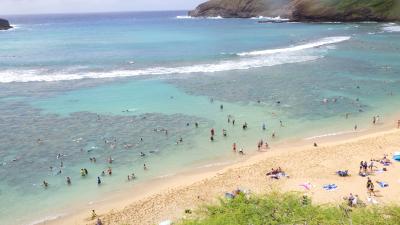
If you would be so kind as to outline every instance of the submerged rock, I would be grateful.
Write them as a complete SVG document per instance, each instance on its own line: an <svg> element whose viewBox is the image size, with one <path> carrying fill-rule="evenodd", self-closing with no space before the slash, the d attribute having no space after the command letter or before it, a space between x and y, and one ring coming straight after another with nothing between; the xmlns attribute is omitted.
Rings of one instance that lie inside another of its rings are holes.
<svg viewBox="0 0 400 225"><path fill-rule="evenodd" d="M0 30L7 30L11 28L12 28L12 27L9 22L8 20L2 19L0 17Z"/></svg>

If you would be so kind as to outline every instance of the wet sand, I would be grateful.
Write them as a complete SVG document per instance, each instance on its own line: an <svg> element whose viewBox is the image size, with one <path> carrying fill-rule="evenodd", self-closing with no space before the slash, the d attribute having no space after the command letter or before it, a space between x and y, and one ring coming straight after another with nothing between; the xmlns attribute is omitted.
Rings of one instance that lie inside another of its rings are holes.
<svg viewBox="0 0 400 225"><path fill-rule="evenodd" d="M312 196L313 200L320 204L330 203L334 204L342 202L344 197L349 195L349 193L358 194L362 201L367 202L366 178L358 175L360 161L374 159L381 159L386 152L391 159L393 152L400 151L400 129L393 129L394 121L385 127L378 128L368 132L361 132L335 137L324 138L299 142L291 145L273 146L267 151L248 156L244 156L242 161L233 165L208 168L201 171L190 171L174 176L139 184L130 190L118 193L101 202L88 205L69 216L46 222L45 224L92 224L96 222L89 220L91 209L95 209L104 224L132 224L136 225L157 224L164 220L176 220L183 217L185 209L193 209L206 203L211 203L217 201L218 197L223 197L225 192L229 192L237 188L245 189L260 194L275 190L282 191L297 191ZM375 173L370 176L374 182L378 197L374 199L381 204L395 202L400 203L400 161L392 163L387 172ZM265 173L280 166L290 177L277 180L266 177ZM334 182L339 188L334 191L325 191L321 186ZM351 177L340 177L334 173L338 170L349 170ZM389 183L389 187L383 188L376 184L377 180ZM311 183L312 187L309 191L300 185L306 183ZM379 163L375 163L379 170L384 166ZM318 141L318 148L312 145L313 141Z"/></svg>

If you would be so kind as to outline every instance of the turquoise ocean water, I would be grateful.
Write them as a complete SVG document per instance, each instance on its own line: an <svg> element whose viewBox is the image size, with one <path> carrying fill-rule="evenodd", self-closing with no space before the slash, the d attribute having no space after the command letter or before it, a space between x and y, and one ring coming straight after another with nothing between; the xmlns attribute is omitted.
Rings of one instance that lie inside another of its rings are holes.
<svg viewBox="0 0 400 225"><path fill-rule="evenodd" d="M258 23L256 19L229 19L209 18L195 19L181 16L186 12L139 12L132 13L56 15L13 16L9 18L16 28L0 33L0 224L28 224L69 213L68 206L77 206L99 201L108 194L117 191L134 189L137 183L172 175L190 168L207 168L214 164L235 162L241 158L230 150L234 142L247 153L255 153L258 140L265 139L272 145L289 140L301 140L315 136L351 132L356 123L360 131L371 128L371 117L379 114L385 123L400 110L400 25L393 23ZM126 176L134 171L138 180L129 183ZM109 167L113 168L113 176L99 175ZM216 131L215 142L210 142L210 128ZM80 168L88 168L88 176L80 177ZM72 177L72 185L66 185L66 176ZM44 179L50 184L46 190L41 184ZM97 185L97 176L102 176L102 186ZM227 123L229 115L237 124ZM246 122L249 127L245 132L241 126ZM115 160L111 165L107 161L108 156ZM227 129L227 137L223 137L222 129ZM91 157L96 157L97 163L89 162ZM266 130L262 131L262 124L266 124ZM150 168L144 172L143 164ZM275 131L276 139L270 138Z"/></svg>

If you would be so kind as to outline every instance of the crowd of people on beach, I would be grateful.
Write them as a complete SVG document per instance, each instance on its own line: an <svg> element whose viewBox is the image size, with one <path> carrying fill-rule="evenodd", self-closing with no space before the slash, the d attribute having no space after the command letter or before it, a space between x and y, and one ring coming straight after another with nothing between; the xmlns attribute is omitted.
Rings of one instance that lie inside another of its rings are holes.
<svg viewBox="0 0 400 225"><path fill-rule="evenodd" d="M366 186L369 197L376 196L375 186L369 175L372 174L377 167L375 163L380 163L385 166L391 165L389 160L386 154L382 159L378 160L360 161L359 175L367 178ZM266 173L267 176L273 179L279 179L283 177L290 177L279 167L278 167ZM111 166L108 166L107 170L103 170L97 178L97 185L101 185L103 181L101 177L107 176L112 176L113 172ZM351 193L347 198L349 206L355 206L360 205L360 199L358 195L354 195ZM270 147L266 139L260 139L256 145L259 152L263 151L267 151ZM110 140L104 138L104 144L108 146L112 149L114 149L118 146L117 137ZM233 142L232 147L232 151L241 155L246 155L243 146L239 150L237 142ZM62 172L62 168L64 167L63 154L57 154L57 159L60 160L60 169L57 173L59 176ZM210 132L210 142L216 142L217 133L215 129L211 127ZM227 115L227 123L234 126L238 123L233 115ZM153 132L161 132L167 136L168 136L168 130L164 128L155 128ZM222 128L221 133L221 138L227 138L229 137L227 128ZM89 171L85 168L81 168L80 173L81 177L88 177ZM133 181L137 179L136 175L133 172L127 175L127 181ZM379 123L381 119L380 115L376 115L371 119L374 125ZM246 131L249 129L249 125L245 120L241 125L241 130ZM92 219L97 219L96 224L101 225L102 223L93 209ZM105 159L108 165L114 164L114 159L110 156ZM338 175L344 177L349 175L347 170L342 171L338 171ZM72 185L72 178L68 175L65 179L67 184L68 185ZM124 149L129 149L134 147L134 145L125 143L123 145ZM97 163L97 157L90 157L89 159L90 163ZM266 123L261 123L261 131L266 131L267 127ZM177 145L183 143L183 139L181 135L176 142ZM45 180L43 180L43 187L48 189L49 183ZM276 133L274 130L270 133L272 139L276 138ZM285 127L283 121L279 119L279 125L281 128ZM37 144L43 144L45 140L41 139L37 139ZM140 157L145 158L146 156L145 152L140 152ZM199 122L194 122L194 127L199 129ZM144 171L148 170L148 166L143 163L143 169ZM225 107L221 104L219 108L223 112ZM356 132L359 126L355 124L354 129ZM385 185L384 182L376 181L380 185ZM400 128L400 119L396 127ZM144 138L140 137L140 142L144 142ZM314 147L318 147L317 143L314 143ZM190 122L185 125L190 127ZM346 120L350 115L346 114ZM53 171L53 166L49 168ZM90 153L91 149L86 152ZM324 103L328 103L327 99ZM98 120L100 120L100 116L98 116ZM385 171L386 167L382 169Z"/></svg>
<svg viewBox="0 0 400 225"><path fill-rule="evenodd" d="M373 197L379 197L375 188L375 182L380 188L384 188L389 187L389 184L383 181L376 180L374 183L370 176L373 175L377 175L384 172L388 171L387 167L391 165L392 161L389 159L386 153L382 158L378 159L371 159L368 161L361 161L359 165L359 176L367 178L366 185L365 185L368 198L367 197L367 202L373 204L378 204L378 201ZM358 194L354 195L351 192L347 198L346 196L347 204L351 207L361 207L366 205L360 198ZM383 168L379 169L379 167L380 166Z"/></svg>

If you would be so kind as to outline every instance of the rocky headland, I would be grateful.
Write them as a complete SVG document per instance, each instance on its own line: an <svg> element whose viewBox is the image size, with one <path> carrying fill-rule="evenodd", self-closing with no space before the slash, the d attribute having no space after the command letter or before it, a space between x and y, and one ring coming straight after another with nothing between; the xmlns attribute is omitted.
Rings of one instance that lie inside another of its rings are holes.
<svg viewBox="0 0 400 225"><path fill-rule="evenodd" d="M220 16L226 18L235 18L266 17L276 17L278 16L287 18L292 21L311 22L337 21L346 22L369 21L400 21L400 0L327 0L323 1L319 0L211 0L201 4L195 9L189 12L189 16L196 17L213 17Z"/></svg>

